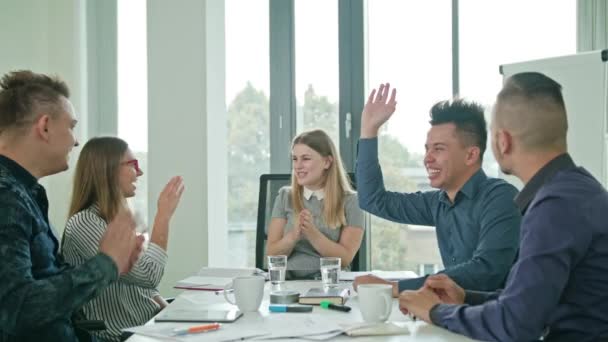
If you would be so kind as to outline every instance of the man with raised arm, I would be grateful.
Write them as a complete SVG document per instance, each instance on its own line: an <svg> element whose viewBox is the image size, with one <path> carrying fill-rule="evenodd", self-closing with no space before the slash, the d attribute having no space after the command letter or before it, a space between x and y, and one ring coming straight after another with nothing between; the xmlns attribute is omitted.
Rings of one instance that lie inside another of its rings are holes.
<svg viewBox="0 0 608 342"><path fill-rule="evenodd" d="M487 177L481 167L483 155L486 147L487 131L482 107L476 103L459 100L437 102L430 110L430 126L425 145L426 152L424 162L433 191L409 193L393 192L385 189L380 165L378 159L378 132L381 126L390 119L396 108L396 89L389 93L390 84L383 84L371 93L362 114L356 176L360 207L367 212L396 223L435 226L439 249L445 269L440 272L451 276L461 286L479 290L494 290L502 286L516 256L519 239L520 213L512 201L518 191L504 180ZM424 282L424 277L391 282L369 275L356 278L354 286L365 283L389 283L393 285L393 295L408 289L418 289Z"/></svg>

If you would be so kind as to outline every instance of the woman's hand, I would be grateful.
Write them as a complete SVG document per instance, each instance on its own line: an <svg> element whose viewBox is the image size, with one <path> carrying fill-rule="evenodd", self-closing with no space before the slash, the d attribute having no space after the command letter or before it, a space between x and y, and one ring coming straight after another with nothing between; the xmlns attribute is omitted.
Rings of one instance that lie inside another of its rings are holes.
<svg viewBox="0 0 608 342"><path fill-rule="evenodd" d="M299 223L299 218L295 223L293 227L287 234L288 237L291 242L295 244L298 241L302 238L302 230Z"/></svg>
<svg viewBox="0 0 608 342"><path fill-rule="evenodd" d="M173 215L178 205L185 187L184 188L183 180L181 176L175 176L168 182L159 196L157 204L157 215L165 219L169 220Z"/></svg>
<svg viewBox="0 0 608 342"><path fill-rule="evenodd" d="M320 232L314 223L314 219L311 212L307 209L303 209L300 213L298 219L298 224L304 237L310 240L320 233Z"/></svg>

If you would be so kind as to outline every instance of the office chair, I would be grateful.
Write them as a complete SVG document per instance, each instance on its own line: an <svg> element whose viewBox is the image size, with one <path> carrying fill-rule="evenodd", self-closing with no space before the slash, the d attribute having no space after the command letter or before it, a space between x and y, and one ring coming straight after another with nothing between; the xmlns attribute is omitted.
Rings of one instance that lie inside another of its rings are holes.
<svg viewBox="0 0 608 342"><path fill-rule="evenodd" d="M256 233L255 264L257 268L267 270L266 252L267 230L270 220L276 197L280 188L291 184L291 174L263 174L260 178L260 186L258 206L257 224ZM367 231L370 226L369 221L369 216L366 212L364 215L364 234L362 243L350 266L351 271L364 271L369 269L369 264L367 256L367 252L369 249L369 232ZM350 181L352 185L356 190L356 186L354 173L347 173Z"/></svg>

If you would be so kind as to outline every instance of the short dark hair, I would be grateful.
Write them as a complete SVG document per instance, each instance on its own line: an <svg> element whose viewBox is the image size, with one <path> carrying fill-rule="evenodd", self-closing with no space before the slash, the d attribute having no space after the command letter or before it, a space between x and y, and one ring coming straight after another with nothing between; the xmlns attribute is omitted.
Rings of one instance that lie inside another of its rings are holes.
<svg viewBox="0 0 608 342"><path fill-rule="evenodd" d="M7 73L0 79L0 134L6 130L20 125L30 120L38 109L42 107L47 107L51 114L55 114L61 96L69 98L69 89L66 83L57 77L40 74L27 70L20 70Z"/></svg>
<svg viewBox="0 0 608 342"><path fill-rule="evenodd" d="M543 74L538 72L521 72L513 75L507 79L503 88L498 95L498 99L506 99L515 96L520 96L529 100L532 99L546 99L565 110L565 105L562 93L562 87L559 83Z"/></svg>
<svg viewBox="0 0 608 342"><path fill-rule="evenodd" d="M518 132L521 144L527 148L542 149L548 148L553 149L557 148L560 152L567 150L567 139L568 123L564 99L562 93L562 87L558 82L539 72L523 72L511 76L506 80L502 89L497 96L497 109L506 104L513 106L520 105L517 110L495 112L495 120L500 126L509 128Z"/></svg>
<svg viewBox="0 0 608 342"><path fill-rule="evenodd" d="M486 149L487 137L487 129L483 106L475 102L456 99L451 101L447 100L438 102L431 108L430 113L431 120L429 121L432 126L448 123L453 123L463 143L468 146L478 146L480 150L480 163L483 159L483 155Z"/></svg>

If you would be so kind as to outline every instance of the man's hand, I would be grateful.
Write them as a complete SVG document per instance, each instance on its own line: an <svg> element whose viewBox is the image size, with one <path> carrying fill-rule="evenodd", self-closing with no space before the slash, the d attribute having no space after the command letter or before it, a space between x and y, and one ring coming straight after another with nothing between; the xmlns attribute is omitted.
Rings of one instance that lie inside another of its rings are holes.
<svg viewBox="0 0 608 342"><path fill-rule="evenodd" d="M394 112L396 107L396 89L393 89L389 97L390 83L381 84L377 92L373 89L364 108L362 113L361 124L361 138L373 138L377 136L379 128L389 119Z"/></svg>
<svg viewBox="0 0 608 342"><path fill-rule="evenodd" d="M434 291L427 287L423 287L416 291L402 291L399 297L399 304L401 312L407 312L429 323L432 323L430 319L430 310L437 304L441 303L440 299Z"/></svg>
<svg viewBox="0 0 608 342"><path fill-rule="evenodd" d="M129 210L121 210L112 221L108 224L107 229L100 242L99 251L111 257L115 263L121 275L129 272L136 261L142 248L143 238L137 238L135 230L135 221Z"/></svg>
<svg viewBox="0 0 608 342"><path fill-rule="evenodd" d="M353 284L353 288L356 292L358 286L364 284L390 284L393 288L392 292L394 297L398 297L398 286L397 282L388 281L379 277L370 274L368 275L360 276L355 278Z"/></svg>
<svg viewBox="0 0 608 342"><path fill-rule="evenodd" d="M465 297L465 291L448 276L444 274L436 274L428 277L425 282L424 286L433 290L437 294L439 298L443 303L450 304L463 304Z"/></svg>

